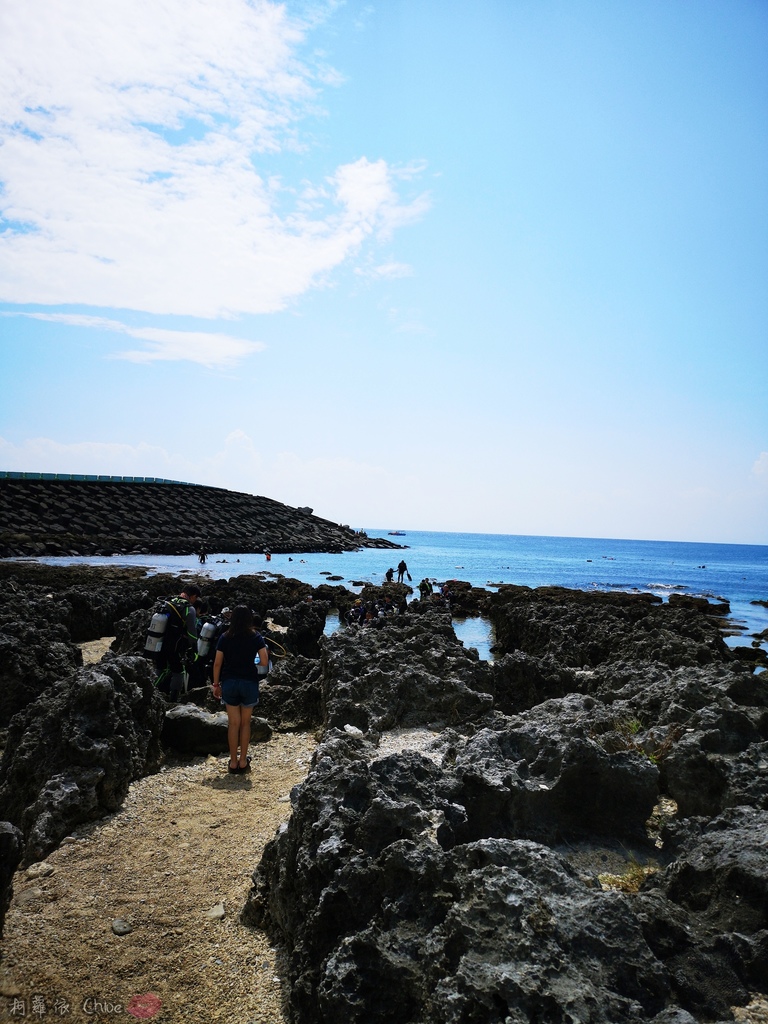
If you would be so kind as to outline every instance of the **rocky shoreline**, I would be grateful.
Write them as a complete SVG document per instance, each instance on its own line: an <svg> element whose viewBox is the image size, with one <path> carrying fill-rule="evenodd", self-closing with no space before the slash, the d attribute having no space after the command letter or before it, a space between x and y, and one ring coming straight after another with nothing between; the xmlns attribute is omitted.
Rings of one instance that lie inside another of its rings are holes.
<svg viewBox="0 0 768 1024"><path fill-rule="evenodd" d="M494 594L461 586L455 596L463 615L484 612L495 626L495 661L486 663L456 640L448 609L414 599L405 612L323 636L327 611L348 608L356 596L343 587L312 588L295 580L242 577L204 583L210 609L242 601L252 604L287 651L264 686L259 714L275 731L318 731L320 742L307 778L291 795L291 817L267 846L242 913L243 923L263 929L284 951L286 1013L295 1024L394 1022L651 1022L663 1024L753 1019L737 1008L768 992L768 673L742 661L722 642L722 609L708 604L662 604L647 596L507 587ZM77 827L119 808L132 780L156 771L168 751L167 710L141 653L148 612L157 596L178 592L181 580L126 571L1 564L0 575L10 599L0 616L0 727L8 730L0 773L3 906L7 905L15 867L39 861ZM112 650L97 666L84 666L77 643L114 635ZM198 715L214 712L202 693Z"/></svg>
<svg viewBox="0 0 768 1024"><path fill-rule="evenodd" d="M123 554L138 553L187 555L203 550L226 553L263 552L339 552L367 547L398 548L396 543L372 537L313 515L310 507L294 508L268 498L210 487L177 483L140 483L103 480L37 480L0 477L0 558Z"/></svg>

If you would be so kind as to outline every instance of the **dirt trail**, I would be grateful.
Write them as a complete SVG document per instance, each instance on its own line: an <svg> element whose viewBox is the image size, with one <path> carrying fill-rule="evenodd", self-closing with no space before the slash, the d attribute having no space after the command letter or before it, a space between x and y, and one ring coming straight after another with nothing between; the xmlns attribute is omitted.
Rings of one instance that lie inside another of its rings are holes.
<svg viewBox="0 0 768 1024"><path fill-rule="evenodd" d="M305 777L316 741L305 734L287 734L251 747L252 772L245 775L228 775L226 757L167 763L159 774L134 782L119 814L78 831L40 865L16 873L12 903L6 918L0 965L0 1019L22 1019L79 1021L153 1019L157 1024L210 1021L281 1024L284 1020L274 954L265 935L242 926L237 919L265 845L290 813L289 791ZM113 923L122 918L132 930L115 935Z"/></svg>

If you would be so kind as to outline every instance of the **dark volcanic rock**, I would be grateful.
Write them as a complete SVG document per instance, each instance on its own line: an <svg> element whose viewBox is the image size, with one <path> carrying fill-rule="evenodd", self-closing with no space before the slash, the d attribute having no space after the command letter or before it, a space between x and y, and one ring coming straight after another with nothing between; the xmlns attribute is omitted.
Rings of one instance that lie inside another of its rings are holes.
<svg viewBox="0 0 768 1024"><path fill-rule="evenodd" d="M82 669L72 678L56 684L11 721L6 749L0 767L0 818L6 818L21 829L25 841L24 863L40 859L77 825L118 810L131 781L158 768L161 756L160 740L165 704L153 687L152 674L144 659L124 657L103 660L98 667Z"/></svg>
<svg viewBox="0 0 768 1024"><path fill-rule="evenodd" d="M627 741L654 759L661 769L660 790L675 800L682 815L717 814L725 807L743 804L768 808L768 773L759 767L766 764L766 744L768 740L768 689L763 681L736 662L697 667L670 669L663 665L623 662L613 666L603 666L594 671L574 673L577 689L598 695Z"/></svg>
<svg viewBox="0 0 768 1024"><path fill-rule="evenodd" d="M768 811L757 811L747 805L729 809L716 818L691 818L673 823L665 830L665 845L674 860L665 870L651 877L644 887L646 891L662 892L667 899L694 912L714 930L755 936L768 930Z"/></svg>
<svg viewBox="0 0 768 1024"><path fill-rule="evenodd" d="M766 988L768 944L764 823L768 754L766 680L751 675L723 647L713 615L695 605L670 609L631 595L572 595L556 589L501 594L494 616L503 657L490 666L457 644L447 615L424 607L322 640L322 715L327 732L306 782L292 793L293 816L264 853L242 920L265 927L289 952L289 999L296 1024L354 1021L440 1022L646 1022L678 1024L731 1018L731 1008ZM668 865L638 896L602 890L595 876L575 873L551 846L614 849L619 841ZM715 839L681 816L666 827L662 851L652 846L648 823L660 795L677 798L681 815L749 803L723 815ZM426 729L441 731L424 753L376 754L389 730Z"/></svg>
<svg viewBox="0 0 768 1024"><path fill-rule="evenodd" d="M556 587L536 589L503 586L492 601L489 614L494 626L498 650L503 654L519 650L537 657L552 655L564 666L577 668L592 667L615 661L651 661L673 667L732 661L733 657L720 635L717 621L697 608L664 605L653 595L571 591Z"/></svg>
<svg viewBox="0 0 768 1024"><path fill-rule="evenodd" d="M17 593L14 598L0 613L0 726L7 726L11 717L40 695L52 683L71 676L82 662L81 652L72 642L69 631L63 623L61 609L51 596L28 597L25 593Z"/></svg>
<svg viewBox="0 0 768 1024"><path fill-rule="evenodd" d="M228 719L226 711L210 713L192 704L183 704L172 708L166 712L162 732L162 740L165 746L169 747L182 754L220 754L228 751ZM265 720L254 716L251 721L251 742L267 741L272 736L272 729Z"/></svg>
<svg viewBox="0 0 768 1024"><path fill-rule="evenodd" d="M551 654L540 658L516 651L497 660L491 666L493 685L494 708L502 713L511 714L526 710L550 698L562 697L567 694L581 689L575 672L560 665Z"/></svg>
<svg viewBox="0 0 768 1024"><path fill-rule="evenodd" d="M731 1018L731 1007L766 989L768 942L765 839L768 808L768 675L756 676L722 645L714 609L686 601L668 607L642 596L508 588L488 598L496 626L497 662L488 665L456 640L448 612L425 604L323 637L326 609L350 607L350 591L261 575L202 583L210 614L244 602L272 623L263 633L288 649L262 685L260 711L274 728L324 728L325 734L306 783L292 793L292 817L267 847L243 916L263 926L288 950L290 1007L296 1024L396 1021L400 1024L572 1023L687 1024ZM180 592L182 579L143 579L108 573L79 584L70 572L22 565L0 628L8 638L13 680L43 677L25 698L34 702L13 719L0 776L0 815L22 831L26 862L42 855L77 824L117 809L131 779L155 768L160 757L160 733L194 717L194 728L214 720L216 751L226 749L223 725L189 706L172 713L152 688L153 666L143 658L109 656L95 669L79 670L71 639L104 630L127 655L142 651L152 601ZM603 891L593 871L598 851L616 851L623 844L661 866L637 895ZM659 851L646 830L651 811L668 816ZM457 588L467 614L480 603L470 588ZM594 855L589 868L572 851Z"/></svg>
<svg viewBox="0 0 768 1024"><path fill-rule="evenodd" d="M379 731L395 727L435 724L450 726L463 722L479 722L492 708L490 669L458 641L448 619L437 615L404 616L376 620L374 625L340 631L324 640L322 660L324 719L329 728L349 724L365 731Z"/></svg>
<svg viewBox="0 0 768 1024"><path fill-rule="evenodd" d="M666 833L666 845L675 859L664 871L649 877L638 900L638 914L648 941L669 972L686 1008L707 1018L730 1017L730 1006L745 1002L749 991L765 991L768 977L768 814L739 806L713 820L698 818L676 823Z"/></svg>
<svg viewBox="0 0 768 1024"><path fill-rule="evenodd" d="M21 859L23 850L23 838L21 832L9 822L0 820L0 937L2 937L4 920L13 892L13 876Z"/></svg>
<svg viewBox="0 0 768 1024"><path fill-rule="evenodd" d="M291 608L280 607L269 609L268 614L271 621L280 626L286 627L286 631L275 635L275 639L293 653L310 658L318 658L320 654L320 642L325 626L329 605L322 601L315 601L311 599L294 604Z"/></svg>
<svg viewBox="0 0 768 1024"><path fill-rule="evenodd" d="M651 953L624 897L587 887L553 851L531 842L493 838L442 848L440 821L462 817L434 764L414 754L365 763L366 744L334 739L319 749L310 779L293 795L294 812L288 827L268 846L243 915L245 922L265 926L292 949L289 999L297 1022L474 1021L584 1020L614 1022L648 1019L662 1009L669 988L665 972Z"/></svg>
<svg viewBox="0 0 768 1024"><path fill-rule="evenodd" d="M467 824L456 836L459 841L493 836L530 838L554 842L563 835L573 837L585 834L641 839L645 836L645 825L658 799L658 770L642 751L625 746L608 750L600 729L605 721L592 698L572 697L550 701L533 709L527 716L512 718L504 729L485 729L467 741L465 748L457 755L454 772L461 785L454 800L466 808Z"/></svg>
<svg viewBox="0 0 768 1024"><path fill-rule="evenodd" d="M319 661L298 655L274 660L272 671L260 688L259 712L276 728L282 730L314 730L322 724L320 669Z"/></svg>

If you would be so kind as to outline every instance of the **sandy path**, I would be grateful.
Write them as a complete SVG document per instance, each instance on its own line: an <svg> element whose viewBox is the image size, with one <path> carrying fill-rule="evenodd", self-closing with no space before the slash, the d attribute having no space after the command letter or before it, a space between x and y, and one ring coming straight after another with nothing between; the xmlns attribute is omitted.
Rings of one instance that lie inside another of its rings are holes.
<svg viewBox="0 0 768 1024"><path fill-rule="evenodd" d="M228 758L201 758L192 763L169 762L160 773L134 783L119 814L81 830L48 857L43 867L16 873L13 900L6 919L0 966L0 1019L19 1019L22 1000L27 1019L81 1021L150 1019L159 1022L284 1022L274 953L264 935L240 925L237 918L250 886L250 878L266 843L289 814L289 789L305 777L316 742L308 735L288 734L251 747L252 773L240 777L227 774ZM118 936L112 926L115 919L125 919L133 930ZM206 912L223 903L224 918L211 921Z"/></svg>

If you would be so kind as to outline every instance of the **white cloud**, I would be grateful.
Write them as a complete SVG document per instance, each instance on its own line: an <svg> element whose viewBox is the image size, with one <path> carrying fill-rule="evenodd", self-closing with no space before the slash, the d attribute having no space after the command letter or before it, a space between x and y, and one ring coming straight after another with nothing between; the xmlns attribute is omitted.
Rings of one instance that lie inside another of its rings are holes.
<svg viewBox="0 0 768 1024"><path fill-rule="evenodd" d="M394 279L412 276L413 269L410 265L394 262L390 263L382 264L372 269L371 276L376 278L387 279Z"/></svg>
<svg viewBox="0 0 768 1024"><path fill-rule="evenodd" d="M768 476L768 452L762 452L754 464L752 470L755 475L762 476Z"/></svg>
<svg viewBox="0 0 768 1024"><path fill-rule="evenodd" d="M75 6L51 0L6 0L0 10L4 57L0 73L0 215L6 220L0 235L0 300L17 303L80 304L209 317L278 311L350 256L373 233L388 233L425 212L425 196L406 204L398 198L397 183L407 181L413 169L393 170L383 161L363 158L341 166L316 191L316 201L307 209L296 200L293 212L280 215L277 206L296 191L281 182L273 161L282 152L301 149L298 121L318 103L317 88L333 79L327 67L314 71L297 57L310 30L289 16L287 5L260 0L219 0L214 4L185 0L79 0Z"/></svg>
<svg viewBox="0 0 768 1024"><path fill-rule="evenodd" d="M149 348L118 353L115 357L138 363L158 361L188 360L210 368L231 368L252 352L263 350L266 346L261 343L246 341L219 333L187 332L154 328L126 329L128 335L149 342Z"/></svg>
<svg viewBox="0 0 768 1024"><path fill-rule="evenodd" d="M47 313L25 313L4 314L15 315L72 326L99 329L127 335L149 343L144 349L123 351L112 357L138 363L146 363L158 361L189 361L200 364L208 368L232 368L252 353L265 350L266 345L260 342L253 342L216 332L182 331L150 327L140 328L130 326L113 319L79 314Z"/></svg>
<svg viewBox="0 0 768 1024"><path fill-rule="evenodd" d="M86 441L66 444L44 437L25 439L21 444L14 444L0 436L0 464L5 471L40 472L133 476L151 476L170 479L179 479L183 482L198 482L193 478L174 476L174 471L180 467L170 454L158 446L141 443L135 445Z"/></svg>

